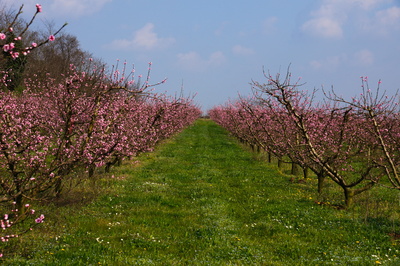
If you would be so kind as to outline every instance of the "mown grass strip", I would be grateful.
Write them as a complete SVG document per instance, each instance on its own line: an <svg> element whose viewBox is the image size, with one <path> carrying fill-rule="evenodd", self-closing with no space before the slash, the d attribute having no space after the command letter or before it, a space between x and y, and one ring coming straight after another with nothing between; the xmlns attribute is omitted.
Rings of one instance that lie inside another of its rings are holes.
<svg viewBox="0 0 400 266"><path fill-rule="evenodd" d="M391 241L389 234L397 224L391 220L381 218L367 222L355 217L353 213L315 204L309 189L310 184L293 183L271 166L254 158L254 154L245 150L220 127L210 120L201 119L164 144L154 153L143 155L139 158L140 166L135 166L134 162L127 162L122 167L114 169L113 178L104 178L98 182L104 186L102 195L88 204L82 203L48 208L46 227L40 234L33 234L20 240L19 252L4 262L10 265L182 265L371 265L396 262L398 253L396 241Z"/></svg>

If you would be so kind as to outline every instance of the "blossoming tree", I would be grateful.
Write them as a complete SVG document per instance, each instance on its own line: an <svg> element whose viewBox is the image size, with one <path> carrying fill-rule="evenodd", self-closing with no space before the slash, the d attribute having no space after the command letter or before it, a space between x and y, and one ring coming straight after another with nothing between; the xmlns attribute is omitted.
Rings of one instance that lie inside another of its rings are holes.
<svg viewBox="0 0 400 266"><path fill-rule="evenodd" d="M7 89L13 91L21 84L26 65L28 58L28 54L33 50L47 43L55 40L55 36L68 24L66 23L62 26L54 33L50 35L47 39L41 40L38 42L33 42L29 44L24 41L24 36L34 21L37 15L42 12L42 7L40 4L36 4L36 11L29 22L27 22L25 27L22 28L20 32L15 32L14 27L23 11L24 4L21 6L13 19L4 28L0 28L0 48L2 51L0 59L0 63L2 71L5 76L6 83L5 84Z"/></svg>
<svg viewBox="0 0 400 266"><path fill-rule="evenodd" d="M400 163L399 150L399 113L398 96L388 97L385 93L373 92L367 87L367 79L363 79L363 93L349 101L331 92L322 104L314 102L314 95L299 90L299 81L292 83L290 72L283 79L278 73L275 77L264 73L269 82L264 84L257 82L252 83L254 90L254 98L250 102L242 101L238 104L223 108L219 107L210 111L211 117L226 127L236 135L250 143L254 143L279 157L286 157L305 168L309 168L317 174L319 181L319 192L322 186L325 176L329 178L343 189L346 206L350 206L353 202L355 196L368 190L377 184L398 189L400 182L398 171Z"/></svg>

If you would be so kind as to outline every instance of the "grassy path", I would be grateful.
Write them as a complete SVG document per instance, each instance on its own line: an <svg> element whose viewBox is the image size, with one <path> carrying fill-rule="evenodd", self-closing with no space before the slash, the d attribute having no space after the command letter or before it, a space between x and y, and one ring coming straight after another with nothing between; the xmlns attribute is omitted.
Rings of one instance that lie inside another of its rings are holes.
<svg viewBox="0 0 400 266"><path fill-rule="evenodd" d="M396 260L398 251L390 241L386 231L391 225L382 221L366 224L353 219L350 214L313 203L312 195L304 184L290 183L288 177L284 177L266 163L254 159L253 154L246 151L221 128L210 120L198 120L195 124L165 144L156 152L141 157L142 165L136 168L127 163L113 172L114 178L101 181L109 188L100 198L86 206L60 208L47 216L47 228L41 238L37 236L32 240L42 243L29 260L18 255L7 264L60 265L339 265L373 265Z"/></svg>

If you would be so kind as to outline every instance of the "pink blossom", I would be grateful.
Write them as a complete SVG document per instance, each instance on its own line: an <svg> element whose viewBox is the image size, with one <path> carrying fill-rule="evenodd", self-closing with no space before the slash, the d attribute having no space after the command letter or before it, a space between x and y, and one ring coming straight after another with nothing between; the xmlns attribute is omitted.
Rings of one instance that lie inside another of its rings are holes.
<svg viewBox="0 0 400 266"><path fill-rule="evenodd" d="M40 4L36 4L37 12L38 13L42 12L42 6Z"/></svg>
<svg viewBox="0 0 400 266"><path fill-rule="evenodd" d="M6 37L7 36L3 33L0 33L0 40L4 40Z"/></svg>
<svg viewBox="0 0 400 266"><path fill-rule="evenodd" d="M50 35L48 39L50 40L48 41L54 41L55 40L55 36L54 35Z"/></svg>
<svg viewBox="0 0 400 266"><path fill-rule="evenodd" d="M31 43L32 47L36 48L37 47L37 43L33 42L32 41L32 45Z"/></svg>
<svg viewBox="0 0 400 266"><path fill-rule="evenodd" d="M10 45L9 44L5 44L4 46L3 44L3 51L6 52L9 50L10 50Z"/></svg>
<svg viewBox="0 0 400 266"><path fill-rule="evenodd" d="M13 59L15 59L19 57L19 52L13 52L15 53L11 52L11 55Z"/></svg>
<svg viewBox="0 0 400 266"><path fill-rule="evenodd" d="M41 216L36 219L35 220L36 223L43 223L44 218L45 218L43 214L41 215L39 215Z"/></svg>

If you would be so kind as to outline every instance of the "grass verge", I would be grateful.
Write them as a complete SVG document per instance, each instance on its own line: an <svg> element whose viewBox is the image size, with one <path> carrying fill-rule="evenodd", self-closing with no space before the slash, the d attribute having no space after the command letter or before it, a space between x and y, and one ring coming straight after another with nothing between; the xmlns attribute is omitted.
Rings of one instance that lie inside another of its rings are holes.
<svg viewBox="0 0 400 266"><path fill-rule="evenodd" d="M370 265L399 263L398 242L393 238L393 234L399 226L397 218L371 210L367 213L365 209L338 210L327 204L316 204L315 181L309 180L305 183L289 182L290 178L270 165L254 158L254 154L244 149L220 127L210 120L202 119L159 147L156 152L142 155L135 161L126 162L110 174L102 176L97 182L101 193L97 195L89 193L90 189L76 190L61 202L55 202L43 207L46 217L46 223L32 233L7 244L6 248L16 250L6 255L2 262L8 265Z"/></svg>

